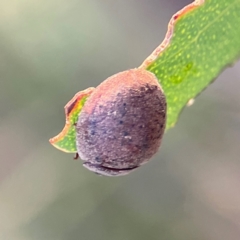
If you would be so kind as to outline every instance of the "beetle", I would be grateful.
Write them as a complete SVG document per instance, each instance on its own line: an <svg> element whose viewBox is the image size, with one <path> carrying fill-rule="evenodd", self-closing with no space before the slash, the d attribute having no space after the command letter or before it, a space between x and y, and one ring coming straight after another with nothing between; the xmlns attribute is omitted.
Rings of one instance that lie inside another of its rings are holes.
<svg viewBox="0 0 240 240"><path fill-rule="evenodd" d="M119 176L128 174L148 161L157 151L160 146L165 127L166 119L166 100L162 89L155 75L143 69L133 69L118 73L110 77L100 84L90 95L79 114L76 126L76 141L77 151L80 157L83 161L83 166L96 173L108 176Z"/></svg>

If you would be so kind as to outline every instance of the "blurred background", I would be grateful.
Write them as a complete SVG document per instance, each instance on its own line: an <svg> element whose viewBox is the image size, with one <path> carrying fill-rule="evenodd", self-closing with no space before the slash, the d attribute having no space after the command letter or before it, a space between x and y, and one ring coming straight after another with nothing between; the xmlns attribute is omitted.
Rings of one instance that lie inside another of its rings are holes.
<svg viewBox="0 0 240 240"><path fill-rule="evenodd" d="M143 61L163 39L166 32L168 21L173 14L191 1L183 0L70 0L66 1L58 0L1 0L0 5L0 179L0 240L137 240L141 239L160 240L240 240L240 234L240 84L240 62L224 71L213 84L196 99L194 105L184 110L176 127L166 133L160 152L150 162L128 176L116 178L100 177L83 168L80 161L72 161L73 155L60 152L49 144L48 139L59 133L65 124L64 106L76 92L91 86L96 86L110 75L121 71L139 66Z"/></svg>

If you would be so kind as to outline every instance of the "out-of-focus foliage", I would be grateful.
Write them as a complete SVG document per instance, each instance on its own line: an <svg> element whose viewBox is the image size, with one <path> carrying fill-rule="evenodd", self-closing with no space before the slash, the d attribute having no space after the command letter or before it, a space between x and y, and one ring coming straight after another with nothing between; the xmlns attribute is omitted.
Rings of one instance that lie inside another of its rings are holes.
<svg viewBox="0 0 240 240"><path fill-rule="evenodd" d="M240 201L239 179L240 105L239 87L240 67L239 63L224 72L215 83L197 98L193 108L187 108L178 122L178 126L167 133L160 151L152 161L137 171L122 178L106 178L95 175L83 168L80 161L73 161L71 156L56 150L48 143L48 139L61 129L65 121L63 107L76 92L91 86L96 86L110 75L139 65L165 35L167 23L172 15L191 1L118 0L101 2L96 0L45 1L35 0L12 1L2 0L0 4L0 70L1 74L0 87L0 180L0 240L77 240L81 239L96 240L148 239L187 240L197 239L216 240L234 240L240 238L240 233L238 220Z"/></svg>

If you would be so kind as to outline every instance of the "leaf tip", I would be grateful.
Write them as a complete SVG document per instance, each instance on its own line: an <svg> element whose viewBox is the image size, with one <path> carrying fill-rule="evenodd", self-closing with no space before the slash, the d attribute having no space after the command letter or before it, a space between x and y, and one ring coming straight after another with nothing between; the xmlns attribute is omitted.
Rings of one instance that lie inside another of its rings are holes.
<svg viewBox="0 0 240 240"><path fill-rule="evenodd" d="M65 105L64 109L65 111L66 121L65 125L63 129L59 134L54 137L49 139L49 142L56 148L64 152L69 153L75 153L77 152L75 139L76 139L76 134L75 125L78 119L78 116L87 98L91 95L95 88L92 88L92 87L85 90L79 92Z"/></svg>

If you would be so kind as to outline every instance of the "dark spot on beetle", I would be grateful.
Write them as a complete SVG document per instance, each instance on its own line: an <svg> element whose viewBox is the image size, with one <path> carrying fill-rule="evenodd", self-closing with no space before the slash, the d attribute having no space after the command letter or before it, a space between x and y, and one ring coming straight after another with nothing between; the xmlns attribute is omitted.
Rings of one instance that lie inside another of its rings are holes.
<svg viewBox="0 0 240 240"><path fill-rule="evenodd" d="M96 125L96 120L92 120L91 122L90 120L90 125L93 127L97 126Z"/></svg>
<svg viewBox="0 0 240 240"><path fill-rule="evenodd" d="M119 124L123 124L123 121L121 120L120 119Z"/></svg>
<svg viewBox="0 0 240 240"><path fill-rule="evenodd" d="M124 136L128 136L129 134L129 133L125 131L123 134Z"/></svg>
<svg viewBox="0 0 240 240"><path fill-rule="evenodd" d="M148 93L152 94L152 93L156 91L155 85L154 87L150 88L149 87Z"/></svg>
<svg viewBox="0 0 240 240"><path fill-rule="evenodd" d="M124 103L123 102L123 106L126 106L128 104Z"/></svg>
<svg viewBox="0 0 240 240"><path fill-rule="evenodd" d="M98 157L95 157L95 159L98 163L99 162L102 160Z"/></svg>
<svg viewBox="0 0 240 240"><path fill-rule="evenodd" d="M158 87L155 85L153 85L149 88L155 91L155 89L156 91Z"/></svg>
<svg viewBox="0 0 240 240"><path fill-rule="evenodd" d="M148 147L149 149L149 145L147 144L143 144L143 148L147 149Z"/></svg>

